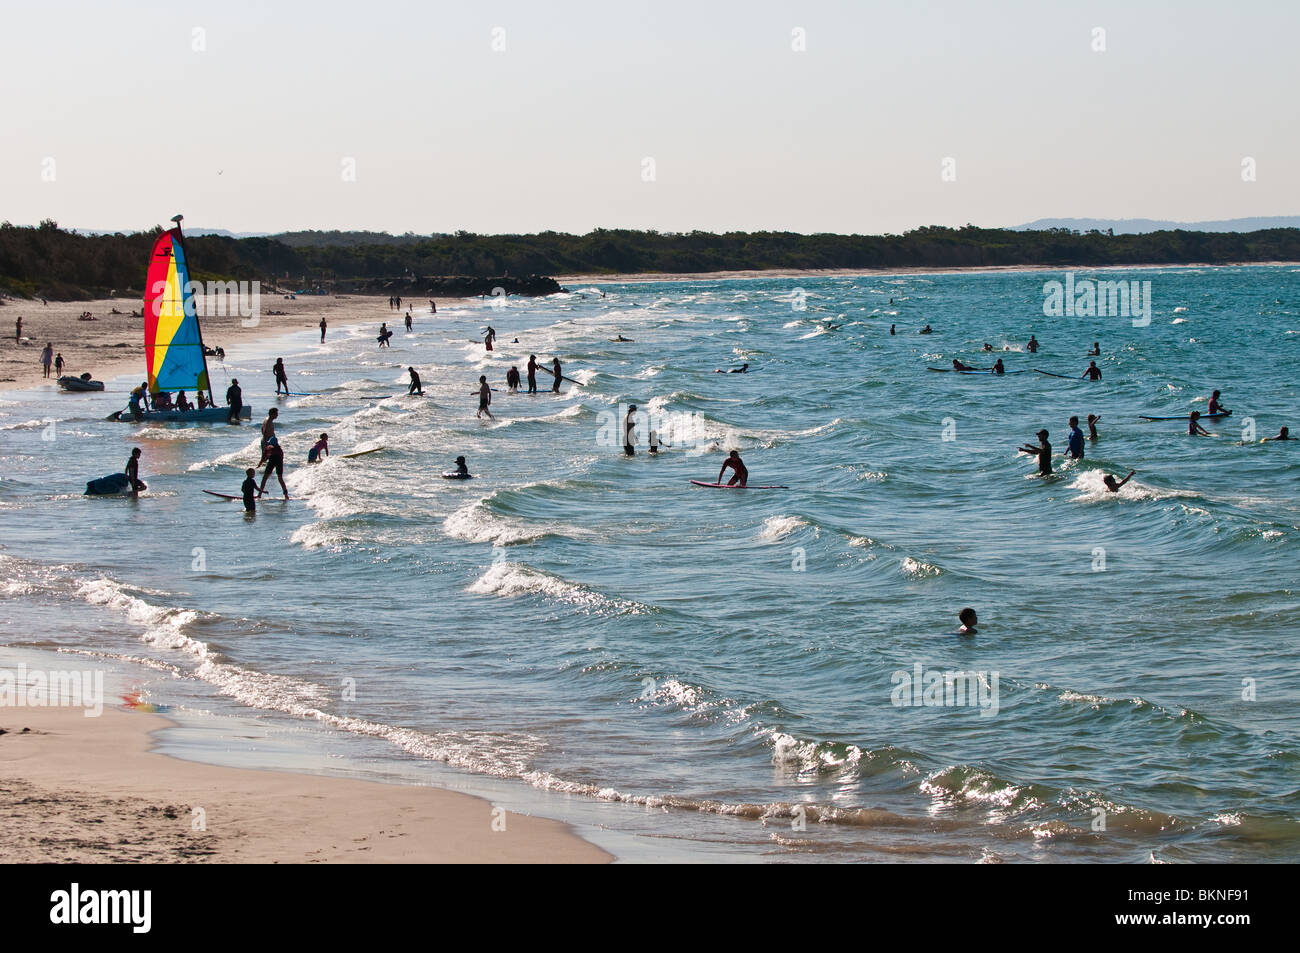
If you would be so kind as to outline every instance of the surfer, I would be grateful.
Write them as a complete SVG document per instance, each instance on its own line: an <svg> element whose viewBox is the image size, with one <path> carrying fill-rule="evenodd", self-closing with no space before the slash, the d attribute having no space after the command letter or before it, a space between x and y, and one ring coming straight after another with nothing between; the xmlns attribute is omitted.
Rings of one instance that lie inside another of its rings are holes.
<svg viewBox="0 0 1300 953"><path fill-rule="evenodd" d="M1108 474L1104 476L1103 482L1108 492L1116 493L1119 492L1120 488L1128 482L1137 471L1131 469L1128 474L1121 480L1117 480L1113 475Z"/></svg>
<svg viewBox="0 0 1300 953"><path fill-rule="evenodd" d="M1277 436L1264 438L1262 442L1277 441L1287 441L1292 439L1289 435L1289 428L1286 426L1282 426L1278 435Z"/></svg>
<svg viewBox="0 0 1300 953"><path fill-rule="evenodd" d="M1086 356L1100 356L1099 342L1094 342L1091 349Z"/></svg>
<svg viewBox="0 0 1300 953"><path fill-rule="evenodd" d="M1069 423L1070 430L1068 434L1067 457L1076 460L1082 460L1084 456L1084 441L1083 434L1079 427L1078 416L1070 416Z"/></svg>
<svg viewBox="0 0 1300 953"><path fill-rule="evenodd" d="M481 418L485 412L489 419L495 419L491 413L489 407L491 399L491 389L488 383L485 375L480 375L479 401L479 405L476 417Z"/></svg>
<svg viewBox="0 0 1300 953"><path fill-rule="evenodd" d="M721 484L723 474L729 468L733 470L734 474L728 482L728 486L739 486L743 488L747 485L748 471L737 450L732 450L724 461L720 470L717 482Z"/></svg>
<svg viewBox="0 0 1300 953"><path fill-rule="evenodd" d="M233 424L237 424L241 415L242 405L242 392L237 379L232 378L232 382L226 393L226 400L229 407L228 422Z"/></svg>
<svg viewBox="0 0 1300 953"><path fill-rule="evenodd" d="M924 328L919 331L919 334L927 335L933 333L931 327L928 323Z"/></svg>
<svg viewBox="0 0 1300 953"><path fill-rule="evenodd" d="M1089 430L1089 440L1094 441L1098 439L1099 435L1096 426L1100 419L1100 415L1089 414L1087 418L1087 422Z"/></svg>
<svg viewBox="0 0 1300 953"><path fill-rule="evenodd" d="M322 317L319 324L320 332L320 338L321 344L325 342L327 326L326 318Z"/></svg>
<svg viewBox="0 0 1300 953"><path fill-rule="evenodd" d="M1100 381L1102 378L1102 373L1097 366L1095 361L1091 361L1089 366L1085 371L1081 377L1094 381Z"/></svg>
<svg viewBox="0 0 1300 953"><path fill-rule="evenodd" d="M241 485L241 490L245 512L255 513L256 509L255 498L258 492L257 486L255 478L256 470L250 467L246 469L246 478Z"/></svg>
<svg viewBox="0 0 1300 953"><path fill-rule="evenodd" d="M278 397L281 392L281 386L283 386L283 391L286 396L290 394L287 378L287 373L282 358L277 358L273 367L273 371L276 382L276 394Z"/></svg>
<svg viewBox="0 0 1300 953"><path fill-rule="evenodd" d="M552 389L553 393L559 394L562 380L562 367L559 357L553 358L553 373L554 379Z"/></svg>
<svg viewBox="0 0 1300 953"><path fill-rule="evenodd" d="M307 459L308 464L312 464L320 462L322 456L329 457L328 436L326 433L321 433L317 442L310 448Z"/></svg>
<svg viewBox="0 0 1300 953"><path fill-rule="evenodd" d="M1037 353L1039 347L1039 343L1034 335L1032 333L1026 347L1029 353Z"/></svg>
<svg viewBox="0 0 1300 953"><path fill-rule="evenodd" d="M139 492L144 485L139 478L139 462L142 452L138 447L133 449L125 467L125 473L130 483L132 498L138 498Z"/></svg>
<svg viewBox="0 0 1300 953"><path fill-rule="evenodd" d="M530 355L527 366L528 393L537 393L536 373L538 366L535 355Z"/></svg>
<svg viewBox="0 0 1300 953"><path fill-rule="evenodd" d="M620 334L616 338L611 340L616 343L632 343L632 340L624 337Z"/></svg>
<svg viewBox="0 0 1300 953"><path fill-rule="evenodd" d="M457 457L455 461L456 465L456 477L463 479L471 478L467 465L466 459L463 455Z"/></svg>
<svg viewBox="0 0 1300 953"><path fill-rule="evenodd" d="M999 375L1005 374L1005 369L1002 358L998 358L990 371L994 374Z"/></svg>
<svg viewBox="0 0 1300 953"><path fill-rule="evenodd" d="M1038 464L1038 471L1040 475L1047 476L1052 474L1051 459L1052 447L1048 439L1049 433L1046 429L1042 429L1036 433L1040 444L1036 447L1026 444L1017 449L1021 452L1036 456Z"/></svg>
<svg viewBox="0 0 1300 953"><path fill-rule="evenodd" d="M1195 410L1190 413L1189 418L1188 435L1194 436L1199 435L1212 435L1198 422L1201 416L1200 412Z"/></svg>
<svg viewBox="0 0 1300 953"><path fill-rule="evenodd" d="M275 422L278 416L278 408L270 408L266 418L261 426L261 450L262 456L259 465L267 459L267 448L270 443L276 439L276 433Z"/></svg>
<svg viewBox="0 0 1300 953"><path fill-rule="evenodd" d="M421 380L419 375L412 366L407 368L410 378L410 382L408 390L408 395L418 395L423 396Z"/></svg>
<svg viewBox="0 0 1300 953"><path fill-rule="evenodd" d="M264 449L263 458L265 466L257 495L262 495L269 476L274 472L283 491L285 500L289 500L289 496L283 473L284 459L283 452L276 437L272 436Z"/></svg>
<svg viewBox="0 0 1300 953"><path fill-rule="evenodd" d="M512 365L506 375L506 380L509 393L517 393L521 379L517 366Z"/></svg>
<svg viewBox="0 0 1300 953"><path fill-rule="evenodd" d="M959 611L959 620L962 624L957 634L966 635L972 635L977 634L977 630L975 626L978 621L977 614L973 608L965 607Z"/></svg>
<svg viewBox="0 0 1300 953"><path fill-rule="evenodd" d="M957 359L953 359L952 363L953 365L953 370L959 372L972 371L979 370L976 368L966 364Z"/></svg>
<svg viewBox="0 0 1300 953"><path fill-rule="evenodd" d="M1213 391L1208 407L1208 413L1211 415L1224 415L1232 413L1220 404L1220 390Z"/></svg>
<svg viewBox="0 0 1300 953"><path fill-rule="evenodd" d="M637 410L637 405L631 403L625 416L624 425L625 440L624 447L625 455L630 456L635 455L634 444L636 423L634 418Z"/></svg>
<svg viewBox="0 0 1300 953"><path fill-rule="evenodd" d="M379 347L382 348L386 346L391 347L389 340L393 333L387 329L386 322L382 322L379 334L377 338Z"/></svg>

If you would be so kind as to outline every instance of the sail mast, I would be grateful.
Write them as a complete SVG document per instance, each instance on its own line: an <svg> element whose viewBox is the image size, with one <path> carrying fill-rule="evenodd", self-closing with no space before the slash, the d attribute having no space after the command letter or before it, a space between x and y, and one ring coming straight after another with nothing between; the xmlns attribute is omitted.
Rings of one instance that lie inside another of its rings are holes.
<svg viewBox="0 0 1300 953"><path fill-rule="evenodd" d="M198 333L200 353L202 357L205 377L208 383L208 401L210 406L215 406L211 383L211 377L206 359L206 351L203 342L197 306L193 315ZM172 217L171 221L175 223L177 238L185 257L188 274L189 256L185 246L181 222L184 216L179 214ZM186 289L181 289L183 302ZM193 294L191 289L190 300L193 301Z"/></svg>

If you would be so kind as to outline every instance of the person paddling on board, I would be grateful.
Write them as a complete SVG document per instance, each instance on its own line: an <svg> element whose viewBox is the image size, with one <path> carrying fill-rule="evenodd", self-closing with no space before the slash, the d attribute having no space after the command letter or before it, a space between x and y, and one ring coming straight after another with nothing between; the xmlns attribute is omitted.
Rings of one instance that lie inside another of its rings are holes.
<svg viewBox="0 0 1300 953"><path fill-rule="evenodd" d="M460 478L469 478L471 475L468 470L466 459L463 455L457 457L455 461L456 465L456 475Z"/></svg>
<svg viewBox="0 0 1300 953"><path fill-rule="evenodd" d="M1004 364L1002 359L998 358L993 366L991 370L992 374L1001 375L1006 373Z"/></svg>
<svg viewBox="0 0 1300 953"><path fill-rule="evenodd" d="M1128 482L1137 471L1131 469L1128 474L1121 480L1117 480L1113 475L1108 474L1104 476L1103 482L1106 487L1107 492L1118 493L1121 487Z"/></svg>
<svg viewBox="0 0 1300 953"><path fill-rule="evenodd" d="M928 323L925 327L918 332L920 334L927 335L933 333L931 327Z"/></svg>
<svg viewBox="0 0 1300 953"><path fill-rule="evenodd" d="M1086 378L1093 381L1100 381L1102 378L1102 372L1097 366L1095 361L1091 361L1089 366L1081 376L1081 378Z"/></svg>
<svg viewBox="0 0 1300 953"><path fill-rule="evenodd" d="M728 486L746 487L747 483L748 471L737 450L732 450L721 466L717 481L721 485L723 475L728 468L733 470L734 474L728 482Z"/></svg>
<svg viewBox="0 0 1300 953"><path fill-rule="evenodd" d="M520 385L521 377L517 366L512 365L506 375L506 380L509 393L517 393Z"/></svg>
<svg viewBox="0 0 1300 953"><path fill-rule="evenodd" d="M226 393L226 398L229 409L228 418L228 423L237 424L240 418L242 409L242 392L237 379L232 378L232 382Z"/></svg>
<svg viewBox="0 0 1300 953"><path fill-rule="evenodd" d="M530 355L527 366L528 393L537 393L536 375L538 366L535 355Z"/></svg>
<svg viewBox="0 0 1300 953"><path fill-rule="evenodd" d="M1032 333L1029 340L1027 343L1026 348L1029 353L1037 353L1039 347L1039 343L1034 335Z"/></svg>
<svg viewBox="0 0 1300 953"><path fill-rule="evenodd" d="M1021 452L1037 457L1039 475L1047 476L1052 474L1051 458L1052 454L1052 447L1048 439L1049 433L1046 429L1042 429L1036 433L1040 444L1036 447L1026 444L1017 449Z"/></svg>
<svg viewBox="0 0 1300 953"><path fill-rule="evenodd" d="M284 480L284 455L277 438L273 436L267 444L264 453L265 466L258 492L258 496L263 494L269 476L274 472L283 491L285 500L289 499L288 490Z"/></svg>
<svg viewBox="0 0 1300 953"><path fill-rule="evenodd" d="M966 364L957 359L953 359L952 363L953 365L953 370L959 372L972 371L979 370L976 368Z"/></svg>
<svg viewBox="0 0 1300 953"><path fill-rule="evenodd" d="M1201 435L1209 436L1211 435L1199 422L1201 415L1199 411L1192 411L1189 416L1188 435L1194 436Z"/></svg>
<svg viewBox="0 0 1300 953"><path fill-rule="evenodd" d="M249 513L255 513L256 509L255 498L258 492L256 480L255 481L256 471L254 468L246 468L246 478L241 485L241 491L243 499L244 510Z"/></svg>
<svg viewBox="0 0 1300 953"><path fill-rule="evenodd" d="M967 607L959 611L959 619L961 626L957 634L966 635L973 635L977 634L976 624L978 620L976 611L973 608Z"/></svg>
<svg viewBox="0 0 1300 953"><path fill-rule="evenodd" d="M553 378L554 376L552 391L558 395L560 392L560 386L563 379L562 374L562 366L559 358L555 357L552 362L553 366Z"/></svg>
<svg viewBox="0 0 1300 953"><path fill-rule="evenodd" d="M1292 439L1289 435L1289 428L1286 426L1282 426L1278 435L1273 437L1265 437L1262 442L1277 441L1287 441Z"/></svg>
<svg viewBox="0 0 1300 953"><path fill-rule="evenodd" d="M1084 457L1084 439L1083 434L1079 427L1079 422L1077 416L1070 416L1069 421L1067 456L1071 459L1081 461Z"/></svg>
<svg viewBox="0 0 1300 953"><path fill-rule="evenodd" d="M310 449L308 454L307 463L312 464L321 462L322 456L329 457L328 438L327 433L321 433L319 439Z"/></svg>
<svg viewBox="0 0 1300 953"><path fill-rule="evenodd" d="M638 405L630 404L625 416L624 425L625 442L624 443L624 452L626 456L634 456L635 431L636 425L635 417Z"/></svg>
<svg viewBox="0 0 1300 953"><path fill-rule="evenodd" d="M282 385L285 396L290 394L287 378L287 373L282 358L277 358L273 368L273 372L276 383L276 395L278 396L281 392Z"/></svg>
<svg viewBox="0 0 1300 953"><path fill-rule="evenodd" d="M408 367L408 371L410 378L410 382L408 390L408 395L418 395L423 396L422 386L420 377L413 367Z"/></svg>
<svg viewBox="0 0 1300 953"><path fill-rule="evenodd" d="M144 485L139 478L139 462L142 452L140 448L134 448L126 464L125 473L128 478L130 485L132 498L138 498L139 492Z"/></svg>
<svg viewBox="0 0 1300 953"><path fill-rule="evenodd" d="M1208 414L1213 415L1226 415L1232 413L1220 404L1220 391L1215 389L1210 399L1208 407Z"/></svg>
<svg viewBox="0 0 1300 953"><path fill-rule="evenodd" d="M495 419L491 413L489 407L491 399L491 389L484 374L480 376L479 399L479 405L476 417L481 418L485 412L489 419Z"/></svg>
<svg viewBox="0 0 1300 953"><path fill-rule="evenodd" d="M732 368L725 372L720 369L715 369L715 372L722 373L746 373L749 365L747 361L739 368Z"/></svg>
<svg viewBox="0 0 1300 953"><path fill-rule="evenodd" d="M1100 420L1100 415L1089 414L1087 418L1087 422L1089 430L1089 440L1093 441L1097 440L1099 436L1096 425Z"/></svg>

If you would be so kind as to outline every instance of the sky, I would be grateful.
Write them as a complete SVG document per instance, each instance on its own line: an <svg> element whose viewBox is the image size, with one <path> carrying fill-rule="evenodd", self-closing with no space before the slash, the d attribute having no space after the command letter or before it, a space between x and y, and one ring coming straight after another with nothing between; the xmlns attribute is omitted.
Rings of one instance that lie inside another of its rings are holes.
<svg viewBox="0 0 1300 953"><path fill-rule="evenodd" d="M28 225L50 217L65 227L131 230L153 227L181 211L189 225L243 232L319 229L500 233L618 228L893 233L925 225L1011 226L1044 217L1212 219L1300 213L1300 122L1296 122L1300 4L1292 0L1074 2L1070 0L1020 2L637 0L509 2L223 0L203 3L82 0L0 1L7 42L0 67L0 219Z"/></svg>

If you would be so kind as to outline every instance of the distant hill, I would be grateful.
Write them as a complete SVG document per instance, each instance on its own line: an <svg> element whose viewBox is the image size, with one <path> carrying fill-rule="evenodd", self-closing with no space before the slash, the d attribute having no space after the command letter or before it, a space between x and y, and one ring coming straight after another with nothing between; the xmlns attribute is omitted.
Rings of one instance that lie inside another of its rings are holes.
<svg viewBox="0 0 1300 953"><path fill-rule="evenodd" d="M1273 216L1211 221L1179 222L1169 220L1129 219L1110 220L1077 218L1045 218L1010 228L1015 231L1065 229L1081 232L1113 230L1114 234L1141 234L1162 231L1178 230L1208 232L1233 232L1242 233L1279 228L1300 228L1300 216Z"/></svg>
<svg viewBox="0 0 1300 953"><path fill-rule="evenodd" d="M293 248L345 247L352 248L365 246L410 245L423 241L447 237L446 233L432 233L428 235L419 235L409 232L397 236L386 232L332 230L328 231L304 230L275 233L263 232L235 232L225 229L194 227L186 225L184 230L187 237L196 237L212 236L235 239L258 238L269 238ZM76 228L68 230L77 235L94 236L137 233L139 229L95 229Z"/></svg>

